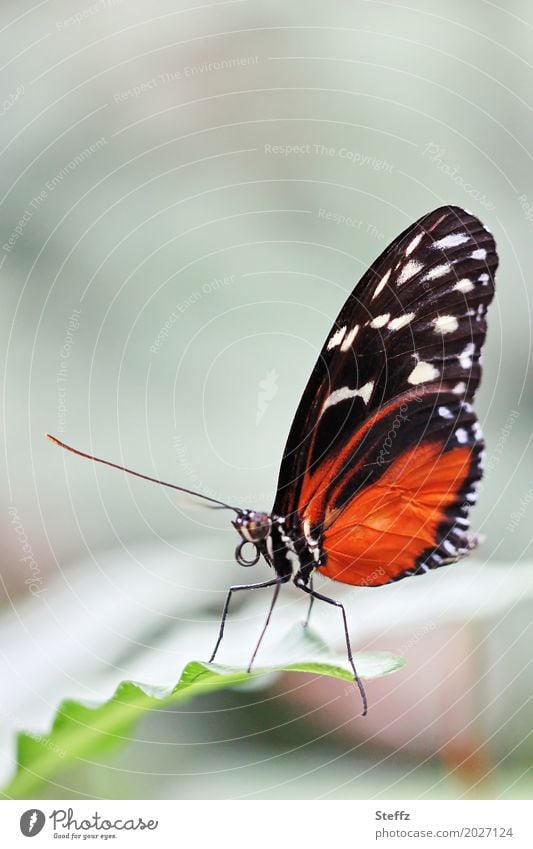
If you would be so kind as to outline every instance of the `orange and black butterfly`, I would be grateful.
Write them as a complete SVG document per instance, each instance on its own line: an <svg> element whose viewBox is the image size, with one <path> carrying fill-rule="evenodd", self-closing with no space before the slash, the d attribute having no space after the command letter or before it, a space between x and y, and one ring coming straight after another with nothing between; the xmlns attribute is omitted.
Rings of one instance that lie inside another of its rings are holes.
<svg viewBox="0 0 533 849"><path fill-rule="evenodd" d="M486 334L486 312L494 294L494 277L498 262L494 239L475 216L457 207L447 205L424 216L394 240L360 280L335 321L314 368L295 415L283 455L275 500L271 513L242 509L202 496L208 501L237 513L233 523L241 538L236 550L236 560L243 566L254 566L262 556L275 573L271 580L229 588L212 662L221 641L231 596L237 590L274 586L275 590L266 622L248 668L252 665L282 584L291 581L311 597L337 606L342 613L348 656L367 712L367 699L353 661L344 605L313 589L313 576L316 571L335 581L358 586L379 586L456 561L474 548L479 538L468 533L470 511L482 473L483 437L471 405L481 378L481 350ZM119 465L75 451L79 454L129 472ZM251 545L254 554L246 558L244 548ZM159 481L180 491L192 491Z"/></svg>

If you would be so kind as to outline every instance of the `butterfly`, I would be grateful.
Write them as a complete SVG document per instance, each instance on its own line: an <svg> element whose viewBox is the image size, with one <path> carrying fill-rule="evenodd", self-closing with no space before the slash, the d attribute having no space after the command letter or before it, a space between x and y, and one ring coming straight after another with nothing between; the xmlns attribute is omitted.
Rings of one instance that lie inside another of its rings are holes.
<svg viewBox="0 0 533 849"><path fill-rule="evenodd" d="M361 587L379 586L456 562L478 545L479 536L469 533L469 515L482 474L483 438L472 404L481 376L481 349L485 340L487 309L494 295L494 279L498 261L494 239L475 216L457 206L445 206L428 213L402 232L370 266L343 306L321 350L295 414L281 462L276 495L271 513L236 507L81 452L48 435L57 444L80 455L189 494L236 513L233 524L240 538L235 554L238 563L249 568L264 558L275 574L270 580L232 586L226 597L218 637L210 661L214 660L223 637L231 597L236 591L274 587L267 618L249 665L249 672L271 618L281 585L290 581L310 597L309 614L315 599L334 605L341 613L347 654L366 714L368 701L354 662L344 604L314 589L313 576L318 573L334 581Z"/></svg>

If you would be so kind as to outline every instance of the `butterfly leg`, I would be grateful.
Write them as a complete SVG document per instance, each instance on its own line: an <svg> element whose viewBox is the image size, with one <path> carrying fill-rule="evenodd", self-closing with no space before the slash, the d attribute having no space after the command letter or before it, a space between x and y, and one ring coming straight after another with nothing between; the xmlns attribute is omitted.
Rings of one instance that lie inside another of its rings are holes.
<svg viewBox="0 0 533 849"><path fill-rule="evenodd" d="M310 594L310 601L306 618L304 623L304 627L307 627L309 624L311 613L313 606L315 598L314 594ZM313 579L312 574L309 579L309 587L312 592L313 590Z"/></svg>
<svg viewBox="0 0 533 849"><path fill-rule="evenodd" d="M254 659L267 626L269 622L273 607L277 598L277 594L280 584L284 583L288 580L290 576L279 576L274 579L252 584L235 585L230 588L227 594L223 610L217 641L211 656L208 662L213 662L223 637L226 620L232 595L237 591L264 588L272 586L276 586L277 590L274 596L268 616L258 644L254 652L250 666Z"/></svg>
<svg viewBox="0 0 533 849"><path fill-rule="evenodd" d="M259 638L253 653L247 669L247 673L251 672L252 666L271 619L272 613L278 597L281 585L289 580L290 576L284 576L277 579L275 583L275 588L271 603L266 620Z"/></svg>
<svg viewBox="0 0 533 849"><path fill-rule="evenodd" d="M306 586L301 578L296 577L294 581L295 585L312 597L340 608L343 620L344 629L346 644L348 658L354 674L354 679L361 696L363 704L363 716L367 715L368 705L366 694L362 683L357 673L354 662L352 652L347 619L344 606L339 602L333 599L323 595L317 592L310 587Z"/></svg>

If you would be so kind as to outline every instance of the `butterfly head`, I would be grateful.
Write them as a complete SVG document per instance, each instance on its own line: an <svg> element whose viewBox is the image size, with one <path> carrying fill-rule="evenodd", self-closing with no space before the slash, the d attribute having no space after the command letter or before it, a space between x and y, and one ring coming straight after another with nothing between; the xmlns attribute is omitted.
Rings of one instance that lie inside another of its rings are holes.
<svg viewBox="0 0 533 849"><path fill-rule="evenodd" d="M237 514L237 518L232 523L239 533L242 538L245 542L256 543L266 539L270 533L271 529L271 518L267 513L250 510L242 510Z"/></svg>
<svg viewBox="0 0 533 849"><path fill-rule="evenodd" d="M270 534L272 525L271 517L266 513L250 510L243 510L238 512L237 517L232 523L243 540L236 549L236 558L240 565L247 566L255 565L258 561L264 546L261 545L267 538ZM254 558L247 560L242 553L243 546L248 543L254 544L256 552Z"/></svg>

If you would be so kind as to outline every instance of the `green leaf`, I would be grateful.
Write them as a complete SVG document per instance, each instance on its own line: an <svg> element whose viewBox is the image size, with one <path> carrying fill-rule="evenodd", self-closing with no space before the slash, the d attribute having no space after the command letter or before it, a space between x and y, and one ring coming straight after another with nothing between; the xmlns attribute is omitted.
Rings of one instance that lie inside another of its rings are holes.
<svg viewBox="0 0 533 849"><path fill-rule="evenodd" d="M17 734L17 771L3 793L8 798L26 798L36 795L41 784L53 778L58 771L78 760L108 751L126 742L135 724L149 711L179 704L196 696L239 685L255 682L274 673L293 671L309 673L352 681L353 675L346 658L334 655L317 634L310 629L299 625L293 628L277 648L270 651L268 665L256 668L251 674L242 669L194 661L186 665L177 684L169 687L148 685L129 681L122 682L109 700L99 705L93 705L68 699L60 704L51 729L47 735L34 735L24 732ZM355 654L354 659L360 677L366 679L377 678L394 672L405 664L404 659L385 652Z"/></svg>

